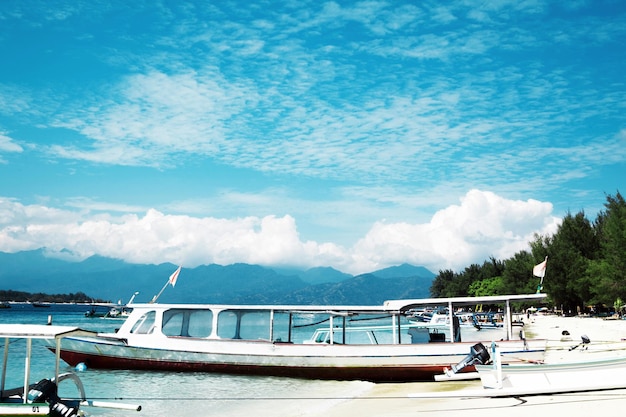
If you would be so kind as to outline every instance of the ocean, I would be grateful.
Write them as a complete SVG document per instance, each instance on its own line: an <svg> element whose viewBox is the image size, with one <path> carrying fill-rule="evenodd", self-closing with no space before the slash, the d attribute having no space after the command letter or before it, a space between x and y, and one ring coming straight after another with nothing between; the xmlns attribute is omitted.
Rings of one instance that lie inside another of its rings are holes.
<svg viewBox="0 0 626 417"><path fill-rule="evenodd" d="M88 415L118 417L124 416L177 417L183 416L206 417L214 416L229 417L268 415L275 417L290 417L320 414L338 403L354 397L372 388L374 384L362 381L321 381L290 378L239 376L210 373L196 373L129 371L86 369L77 373L84 385L88 399L141 405L143 410L139 412L89 407L84 408ZM0 323L35 324L46 324L51 320L52 324L76 326L88 330L110 332L121 325L122 320L85 317L85 312L91 308L87 305L53 304L48 308L37 308L27 304L12 304L12 308L0 309ZM41 342L33 341L31 383L54 376L54 354L45 348ZM10 350L6 387L11 388L23 385L25 341L13 341ZM76 396L71 382L61 382L60 387L62 396ZM63 361L61 372L76 371Z"/></svg>

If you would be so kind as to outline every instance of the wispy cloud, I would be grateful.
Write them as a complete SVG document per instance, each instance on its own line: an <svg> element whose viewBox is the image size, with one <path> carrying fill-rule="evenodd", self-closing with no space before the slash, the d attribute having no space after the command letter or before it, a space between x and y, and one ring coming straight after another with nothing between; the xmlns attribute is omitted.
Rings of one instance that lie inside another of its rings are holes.
<svg viewBox="0 0 626 417"><path fill-rule="evenodd" d="M112 164L175 167L180 159L192 155L264 172L287 172L321 178L356 179L372 183L430 177L432 165L446 164L450 165L449 180L496 186L498 182L511 182L513 177L544 159L550 160L555 180L589 161L611 163L623 161L619 153L612 152L611 139L589 135L589 141L572 148L569 121L602 116L590 97L568 96L567 83L561 74L551 83L537 74L523 74L520 68L510 68L504 77L520 76L516 90L502 90L493 83L501 74L462 74L455 80L441 77L434 87L384 98L384 89L368 91L369 99L361 108L340 106L328 101L306 98L300 101L275 90L263 91L251 82L233 82L217 71L191 72L170 75L158 72L128 77L119 87L113 101L60 117L55 125L79 132L92 141L82 144L49 146L50 151L60 157ZM545 172L528 173L528 178L537 175L545 179ZM272 104L281 102L282 110L276 113ZM527 102L538 103L531 111ZM608 96L606 105L617 102ZM528 137L534 139L531 146L525 143ZM458 158L459 153L476 156Z"/></svg>
<svg viewBox="0 0 626 417"><path fill-rule="evenodd" d="M226 89L219 73L200 75L192 72L170 76L157 72L151 74L132 76L122 83L112 100L101 105L95 104L85 110L77 109L74 114L67 114L56 122L55 126L77 131L92 141L84 146L62 146L54 145L49 148L52 153L65 158L85 159L107 164L162 166L173 166L176 153L195 153L207 156L219 155L227 140L225 136L225 124L237 112L243 110L243 103L254 100L253 96L231 84Z"/></svg>
<svg viewBox="0 0 626 417"><path fill-rule="evenodd" d="M145 61L163 68L148 68L144 74L128 75L108 93L90 102L77 102L55 117L54 125L78 132L87 140L81 143L52 145L48 148L54 156L111 164L166 167L177 166L177 156L198 155L238 166L266 172L281 171L321 177L402 179L430 174L422 168L444 160L455 161L459 149L476 147L497 162L501 149L488 144L506 144L512 164L525 145L515 140L550 138L559 142L558 120L569 121L600 114L619 98L607 93L606 102L598 106L596 94L575 93L564 69L547 73L533 68L534 63L487 66L479 61L451 77L414 61L403 67L375 57L436 58L448 63L478 55L493 60L488 51L510 44L529 49L538 41L530 32L524 35L516 25L508 30L501 24L519 19L518 13L533 15L546 10L542 2L501 2L469 7L461 3L435 9L370 1L348 7L329 2L288 18L286 11L256 18L251 26L242 21L209 19L207 25L192 25L185 19L173 26L183 52L166 51ZM354 77L363 78L355 63L370 67L381 65L381 70L373 69L375 77L391 68L400 71L405 84L415 88L400 90L390 79L354 88ZM331 38L310 31L322 27L344 37L350 24L359 24L367 41L362 44L334 44ZM200 43L220 54L229 75L219 70L214 59L200 67L190 52ZM480 172L471 166L458 172L459 179ZM451 25L460 18L473 20L475 25ZM177 55L176 65L163 66L171 54ZM262 61L262 67L249 64L250 56ZM176 22L177 16L163 12L162 18ZM242 11L242 15L259 13L252 8ZM503 89L504 80L512 81L511 87ZM225 17L217 10L210 10L220 18ZM486 165L485 172L499 168ZM330 49L320 48L325 40ZM349 53L350 62L340 56ZM333 97L332 90L343 93ZM167 44L166 35L159 42ZM497 25L497 34L490 26Z"/></svg>
<svg viewBox="0 0 626 417"><path fill-rule="evenodd" d="M0 153L7 152L22 152L23 148L10 137L0 131Z"/></svg>

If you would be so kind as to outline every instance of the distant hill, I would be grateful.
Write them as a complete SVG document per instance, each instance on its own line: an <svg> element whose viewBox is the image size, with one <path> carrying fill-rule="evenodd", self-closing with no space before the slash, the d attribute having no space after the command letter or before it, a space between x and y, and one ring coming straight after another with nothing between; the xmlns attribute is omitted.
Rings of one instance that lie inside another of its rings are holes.
<svg viewBox="0 0 626 417"><path fill-rule="evenodd" d="M183 268L175 287L168 286L159 299L160 302L259 304L330 304L377 305L388 299L429 297L429 290L435 275L427 269L406 264L354 277L331 268L312 268L306 271L292 270L277 270L256 265L236 264L225 266L212 264L191 268ZM43 249L10 254L0 252L0 289L54 294L82 292L92 297L106 300L127 302L135 292L139 291L136 301L147 302L162 289L170 275L178 266L172 264L150 265L129 264L123 261L99 256L93 256L81 262L71 262L47 257Z"/></svg>
<svg viewBox="0 0 626 417"><path fill-rule="evenodd" d="M352 275L341 272L331 267L316 267L307 270L297 275L304 281L309 284L336 283L340 282L353 277Z"/></svg>
<svg viewBox="0 0 626 417"><path fill-rule="evenodd" d="M300 289L280 296L280 301L271 294L267 295L267 303L300 304L335 305L379 305L389 299L426 298L430 297L429 291L431 283L417 280L413 277L405 277L393 279L382 279L372 274L363 274L338 283L328 283L309 286Z"/></svg>
<svg viewBox="0 0 626 417"><path fill-rule="evenodd" d="M427 269L423 267L419 266L414 266L406 263L398 266L395 266L372 272L372 274L380 278L389 279L389 278L406 277L416 277L428 279L433 280L436 275Z"/></svg>

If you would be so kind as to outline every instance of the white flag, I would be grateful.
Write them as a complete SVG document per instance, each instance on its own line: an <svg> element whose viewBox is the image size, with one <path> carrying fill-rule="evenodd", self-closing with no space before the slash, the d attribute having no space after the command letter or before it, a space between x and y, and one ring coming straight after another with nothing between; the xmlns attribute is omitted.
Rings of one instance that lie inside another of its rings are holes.
<svg viewBox="0 0 626 417"><path fill-rule="evenodd" d="M543 278L545 276L548 256L546 256L545 260L542 262L538 264L533 267L533 275L537 277Z"/></svg>
<svg viewBox="0 0 626 417"><path fill-rule="evenodd" d="M172 285L172 287L174 287L176 283L178 277L181 270L181 266L179 266L177 270L169 277L168 283Z"/></svg>

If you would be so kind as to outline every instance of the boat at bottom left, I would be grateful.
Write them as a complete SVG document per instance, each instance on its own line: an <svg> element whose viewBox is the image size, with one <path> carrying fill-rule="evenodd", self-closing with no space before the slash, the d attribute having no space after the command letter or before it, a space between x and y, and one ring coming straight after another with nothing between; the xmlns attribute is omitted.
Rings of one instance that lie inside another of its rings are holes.
<svg viewBox="0 0 626 417"><path fill-rule="evenodd" d="M87 415L81 407L101 407L128 410L141 411L141 405L126 404L115 402L95 401L89 400L86 396L83 384L79 377L73 372L60 373L60 356L56 354L52 377L48 379L42 379L34 384L31 380L33 340L54 340L58 347L63 338L73 336L90 336L92 332L69 326L9 324L0 324L0 337L4 339L4 352L0 385L0 416L31 416L35 415L73 417ZM25 342L25 351L22 356L24 360L23 384L15 388L5 388L9 366L9 347L21 340ZM71 383L75 384L77 396L73 398L60 398L58 388L60 383Z"/></svg>

